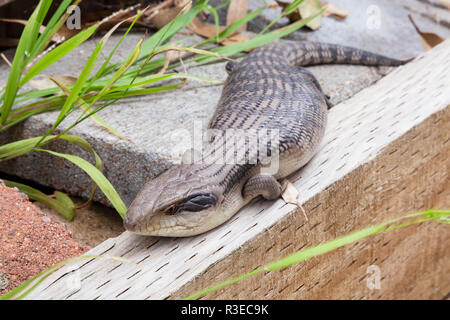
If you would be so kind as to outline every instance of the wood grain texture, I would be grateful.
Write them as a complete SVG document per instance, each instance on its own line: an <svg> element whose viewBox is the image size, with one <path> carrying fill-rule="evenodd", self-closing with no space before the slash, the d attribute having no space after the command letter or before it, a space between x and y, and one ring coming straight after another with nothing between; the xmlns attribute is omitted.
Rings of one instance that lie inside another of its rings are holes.
<svg viewBox="0 0 450 320"><path fill-rule="evenodd" d="M447 207L450 203L449 169L450 141L450 80L450 41L446 41L409 64L398 68L374 85L360 92L352 98L334 107L329 114L329 122L324 141L318 153L307 166L300 171L294 183L300 191L300 199L309 213L310 220L306 222L294 206L278 201L253 201L227 223L208 233L194 237L178 239L137 236L126 232L116 238L109 239L88 253L106 256L118 256L129 259L131 263L102 258L79 262L62 268L43 282L28 298L51 299L153 299L179 298L248 271L299 250L396 216L432 207ZM450 270L450 237L447 224L427 223L376 236L280 271L254 277L208 295L208 298L443 298L450 290L450 280L447 276ZM368 265L377 265L381 271L381 290L369 290L365 284ZM74 275L80 282L73 281Z"/></svg>

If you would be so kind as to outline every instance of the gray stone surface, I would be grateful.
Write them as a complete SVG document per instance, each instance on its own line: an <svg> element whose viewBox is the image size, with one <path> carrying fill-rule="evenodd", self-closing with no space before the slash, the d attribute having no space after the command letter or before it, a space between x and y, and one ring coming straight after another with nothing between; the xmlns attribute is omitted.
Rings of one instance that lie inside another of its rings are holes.
<svg viewBox="0 0 450 320"><path fill-rule="evenodd" d="M313 31L303 28L286 37L287 39L317 41L328 42L356 47L398 58L406 58L416 56L423 51L420 41L408 18L408 12L400 3L389 0L380 0L376 1L370 0L329 0L328 2L350 13L345 19L341 20L330 17L322 17L321 24L317 30ZM248 24L249 31L259 32L268 22L276 17L281 13L281 8L266 10L261 17ZM254 9L263 6L263 0L249 0L249 8ZM276 27L289 23L289 19L281 19ZM273 0L267 0L268 4L277 3ZM292 0L287 0L284 2L292 2Z"/></svg>
<svg viewBox="0 0 450 320"><path fill-rule="evenodd" d="M438 2L442 0L393 0L404 7L412 16L414 20L422 32L430 32L435 33L445 39L450 38L450 10L446 8Z"/></svg>
<svg viewBox="0 0 450 320"><path fill-rule="evenodd" d="M100 117L130 140L122 140L112 135L89 119L70 132L79 135L87 139L105 162L105 174L117 190L126 204L130 204L133 199L145 182L159 174L174 162L178 161L181 150L180 146L188 147L188 143L181 143L193 132L194 124L201 123L205 129L221 94L222 86L189 80L187 85L177 90L158 94L136 97L121 100L101 112ZM33 153L0 164L0 170L58 189L65 190L75 195L86 197L90 189L90 179L79 169L67 161L44 153ZM333 30L314 37L330 42L341 42L375 49L399 58L409 57L421 51L416 45L416 35L410 32L402 33L391 33L390 29L374 32L348 25L344 22L330 22L334 27L324 25L324 30ZM363 88L368 86L385 74L391 68L371 68L360 66L336 66L313 66L309 69L316 75L325 92L331 95L332 102L337 103L348 98ZM0 144L42 134L49 128L57 116L56 111L36 116L0 135ZM79 73L98 39L88 41L44 72L47 74L69 74L75 76ZM188 73L224 80L226 76L223 63L197 67L188 65ZM78 146L62 142L55 142L49 148L62 152L76 154L92 160L92 156ZM116 61L126 58L142 34L131 34L117 52ZM2 60L0 67L1 80L7 78L8 66ZM104 56L121 36L118 34L113 36L107 46ZM395 10L390 6L381 11L386 13L386 17L397 17L388 10ZM105 197L98 190L95 199L107 204ZM332 41L338 33L340 41ZM371 46L363 46L365 40ZM349 8L343 4L341 8ZM70 122L70 117L65 124Z"/></svg>

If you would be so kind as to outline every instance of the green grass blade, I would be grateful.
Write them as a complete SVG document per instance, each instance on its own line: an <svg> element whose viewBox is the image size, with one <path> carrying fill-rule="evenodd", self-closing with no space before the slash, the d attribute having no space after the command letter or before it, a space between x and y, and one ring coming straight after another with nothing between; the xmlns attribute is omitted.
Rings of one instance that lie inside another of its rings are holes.
<svg viewBox="0 0 450 320"><path fill-rule="evenodd" d="M68 195L64 193L59 191L55 191L54 193L57 200L60 203L64 206L73 210L72 212L76 211L75 210L75 205L72 200Z"/></svg>
<svg viewBox="0 0 450 320"><path fill-rule="evenodd" d="M42 71L60 59L89 38L90 38L97 28L99 26L96 24L82 31L76 35L72 37L58 46L53 50L48 53L32 67L30 69L22 79L19 86L21 86L27 82Z"/></svg>
<svg viewBox="0 0 450 320"><path fill-rule="evenodd" d="M8 159L28 153L34 150L34 146L42 137L35 137L14 142L1 146L0 147L0 158L6 158ZM46 137L42 142L41 145L51 142L58 138L72 143L76 143L94 155L95 161L95 168L101 172L103 171L103 161L88 142L84 139L78 136L72 135L63 135L55 136L55 135ZM33 196L35 197L33 199L47 204L62 214L67 219L71 219L69 211L63 211L75 208L72 206L67 206L68 200L67 198L63 203L61 201L64 200L62 195L57 196L57 198L60 202L60 204L67 204L64 208L57 204L54 199L48 198L41 193ZM94 181L87 204L92 200L95 191L97 187L96 183ZM28 194L29 189L25 189L25 185L22 191Z"/></svg>
<svg viewBox="0 0 450 320"><path fill-rule="evenodd" d="M103 38L97 45L94 49L91 55L85 65L72 89L63 106L62 107L57 119L51 128L45 134L42 139L51 134L57 127L66 117L72 110L73 106L77 103L79 98L79 94L83 87L97 61L105 43ZM99 26L97 24L91 27L91 28L95 27L94 30ZM40 140L39 143L35 146L39 146Z"/></svg>
<svg viewBox="0 0 450 320"><path fill-rule="evenodd" d="M104 62L97 72L95 76L89 80L89 84L100 78L107 73L108 67L108 65L112 57L120 45L131 30L135 24L142 14L142 10L141 12L140 10L126 31L110 53L108 57Z"/></svg>
<svg viewBox="0 0 450 320"><path fill-rule="evenodd" d="M41 272L35 276L24 282L16 288L1 296L0 295L0 300L21 300L27 295L41 283L49 276L63 265L68 263L70 259L68 259L61 262L51 266Z"/></svg>
<svg viewBox="0 0 450 320"><path fill-rule="evenodd" d="M33 115L54 110L60 109L65 100L60 97L57 99L53 99L48 102L42 102L30 105L27 108L19 110L14 110L14 113L11 114L6 123L0 130L0 132L9 128L25 120Z"/></svg>
<svg viewBox="0 0 450 320"><path fill-rule="evenodd" d="M144 58L153 53L159 45L164 43L167 41L176 33L181 29L189 24L204 8L204 6L209 2L206 0L198 0L192 7L189 11L183 14L176 17L173 21L162 28L146 40L143 42L139 59Z"/></svg>
<svg viewBox="0 0 450 320"><path fill-rule="evenodd" d="M38 201L47 205L55 210L63 216L66 220L71 221L73 220L75 209L75 207L72 201L68 196L63 193L59 192L55 192L56 199L49 196L36 189L29 186L8 180L2 179L8 187L16 187L20 191L24 193L32 200Z"/></svg>
<svg viewBox="0 0 450 320"><path fill-rule="evenodd" d="M261 14L262 11L264 11L265 7L263 7L252 11L245 16L239 19L228 26L222 31L218 34L218 38L217 42L221 42L224 39L228 37L238 30L241 26L248 22L252 20ZM214 36L199 43L199 44L195 45L196 47L201 46L215 42L216 42L216 37Z"/></svg>
<svg viewBox="0 0 450 320"><path fill-rule="evenodd" d="M55 87L52 88L44 89L28 91L17 95L17 98L16 103L19 104L32 99L40 98L55 94L59 91L59 89Z"/></svg>
<svg viewBox="0 0 450 320"><path fill-rule="evenodd" d="M47 24L47 25L43 32L39 37L30 55L31 59L35 57L44 50L44 49L49 43L52 37L60 28L65 21L69 14L66 10L69 5L74 1L72 0L65 0L61 2L58 8L52 16ZM73 3L75 5L82 0L77 0Z"/></svg>
<svg viewBox="0 0 450 320"><path fill-rule="evenodd" d="M252 20L261 14L265 9L265 7L263 7L252 11L245 16L239 19L232 23L225 29L219 34L219 39L221 40L226 38L235 32L243 25Z"/></svg>
<svg viewBox="0 0 450 320"><path fill-rule="evenodd" d="M122 98L134 96L146 95L151 94L167 91L176 89L185 83L186 82L181 82L174 84L165 86L161 86L148 88L136 89L130 89L126 92L124 91L112 92L105 95L104 98L105 100ZM90 116L92 114L87 114L86 118ZM100 109L99 110L95 109L94 112L98 112Z"/></svg>
<svg viewBox="0 0 450 320"><path fill-rule="evenodd" d="M127 208L114 188L100 170L99 170L93 165L87 161L77 156L55 152L53 151L36 148L35 150L38 151L47 152L53 155L64 158L75 164L88 174L103 192L122 218L123 218L127 210Z"/></svg>
<svg viewBox="0 0 450 320"><path fill-rule="evenodd" d="M95 255L91 255L85 254L85 255L69 258L65 260L59 262L45 269L35 276L32 277L24 282L16 288L1 296L0 295L0 300L20 300L24 298L32 291L41 283L47 278L61 267L70 263L75 262L92 259L103 258L109 259L122 262L131 263L135 263L130 260L123 257L113 256Z"/></svg>
<svg viewBox="0 0 450 320"><path fill-rule="evenodd" d="M258 268L251 272L234 278L193 294L183 299L186 300L195 299L214 291L225 287L242 280L263 272L283 269L308 259L314 257L327 253L341 247L370 236L397 229L414 224L432 220L436 221L449 223L450 214L450 210L428 210L428 211L410 214L402 217L386 221L374 226L371 226L361 230L345 235L324 243L297 252L263 267ZM401 221L413 218L419 218L415 220L404 222Z"/></svg>
<svg viewBox="0 0 450 320"><path fill-rule="evenodd" d="M31 22L30 28L26 31L28 34L28 40L26 44L26 48L24 60L24 67L28 64L30 60L34 58L32 54L32 50L36 45L40 30L43 23L45 17L51 5L52 0L47 1L40 1L37 6L35 12L37 9L37 16L28 19L27 25ZM25 29L24 29L22 34L25 33Z"/></svg>
<svg viewBox="0 0 450 320"><path fill-rule="evenodd" d="M17 93L20 87L19 83L21 75L25 66L25 60L28 55L29 57L29 48L33 45L35 40L34 37L35 29L39 30L38 16L41 9L41 5L45 1L41 0L29 19L23 31L18 45L14 57L5 89L4 94L2 97L3 103L0 109L1 114L0 117L0 124L4 124L9 114Z"/></svg>
<svg viewBox="0 0 450 320"><path fill-rule="evenodd" d="M229 56L240 52L258 47L274 41L287 35L302 27L322 13L323 9L322 9L310 17L296 22L289 25L283 28L275 30L269 33L259 35L254 38L244 42L233 44L227 46L215 48L209 51L217 53L223 56ZM214 57L205 56L199 55L201 56L197 56L197 61L203 63L211 61L215 59Z"/></svg>
<svg viewBox="0 0 450 320"><path fill-rule="evenodd" d="M304 1L302 0L297 0L293 1L288 7L286 7L283 13L286 15L291 13Z"/></svg>
<svg viewBox="0 0 450 320"><path fill-rule="evenodd" d="M88 141L84 139L81 137L73 135L60 135L59 138L66 141L78 144L79 145L85 149L93 154L95 159L95 167L101 172L103 172L104 165L103 161L93 148L88 142ZM97 184L94 182L91 189L91 192L86 203L78 207L78 208L85 207L90 204L90 203L93 199L95 192L97 188Z"/></svg>
<svg viewBox="0 0 450 320"><path fill-rule="evenodd" d="M137 59L140 53L140 49L142 44L143 39L141 39L135 47L134 49L125 62L114 74L107 82L100 92L98 93L91 103L90 108L97 101L102 98L102 96L106 94L111 88L121 77L134 63Z"/></svg>
<svg viewBox="0 0 450 320"><path fill-rule="evenodd" d="M100 117L98 114L92 114L92 120L93 120L110 132L120 138L123 139L123 137L119 134L120 133L110 126L102 119ZM86 113L87 112L91 112L92 110L91 105L88 104L83 98L79 97L80 104L80 108ZM58 85L58 86L62 91L62 92L68 96L70 96L70 90L63 84L54 78L50 77L51 80ZM93 101L92 104L95 103L96 99L97 99L101 98L100 94L97 94L97 95L93 97Z"/></svg>
<svg viewBox="0 0 450 320"><path fill-rule="evenodd" d="M0 159L8 159L22 155L32 151L34 146L42 137L35 137L12 142L4 145L0 145ZM41 146L48 143L55 139L55 136L49 136L42 140Z"/></svg>
<svg viewBox="0 0 450 320"><path fill-rule="evenodd" d="M268 30L277 22L283 17L286 16L294 11L303 1L304 0L295 0L295 1L291 3L288 7L286 7L280 15L276 18L271 21L259 34L263 34Z"/></svg>

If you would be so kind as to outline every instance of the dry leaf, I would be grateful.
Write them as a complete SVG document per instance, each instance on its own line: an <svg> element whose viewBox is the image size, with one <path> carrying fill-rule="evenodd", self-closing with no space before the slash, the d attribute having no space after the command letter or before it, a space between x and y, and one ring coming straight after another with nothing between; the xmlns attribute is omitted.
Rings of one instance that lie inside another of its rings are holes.
<svg viewBox="0 0 450 320"><path fill-rule="evenodd" d="M1 53L0 54L1 58L7 63L10 68L12 67L12 64L4 54L3 52Z"/></svg>
<svg viewBox="0 0 450 320"><path fill-rule="evenodd" d="M0 21L8 22L13 23L17 23L19 24L26 25L28 21L27 20L19 19L14 19L0 18ZM51 39L54 42L62 42L62 36L58 34L58 32L54 34ZM43 24L40 28L39 32L41 33L44 32L44 31L46 27Z"/></svg>
<svg viewBox="0 0 450 320"><path fill-rule="evenodd" d="M204 23L197 17L196 16L188 26L187 26L190 30L198 35L208 38L212 37L216 35L216 29L215 25ZM223 30L224 29L223 27L219 27L219 32Z"/></svg>
<svg viewBox="0 0 450 320"><path fill-rule="evenodd" d="M292 21L296 21L300 19L300 16L298 10L298 6L297 9L289 15L288 14L288 18ZM286 2L281 0L276 0L277 3L279 7L281 7L282 10L286 9L291 4L290 2Z"/></svg>
<svg viewBox="0 0 450 320"><path fill-rule="evenodd" d="M445 7L450 10L450 0L440 0L440 3Z"/></svg>
<svg viewBox="0 0 450 320"><path fill-rule="evenodd" d="M171 62L175 60L180 59L180 61L182 61L181 58L182 52L180 51L174 50L170 50L166 52L165 63L161 70L157 73L160 74L164 74ZM185 72L186 74L186 71Z"/></svg>
<svg viewBox="0 0 450 320"><path fill-rule="evenodd" d="M55 88L58 86L47 76L43 75L43 76L32 79L29 82L32 87L38 90L50 89L51 88ZM77 80L77 78L69 75L57 75L52 77L55 79L66 86L73 85Z"/></svg>
<svg viewBox="0 0 450 320"><path fill-rule="evenodd" d="M241 33L238 33L236 32L234 33L222 41L221 43L226 46L227 45L243 42L248 41L249 39L248 37ZM247 52L251 50L246 50Z"/></svg>
<svg viewBox="0 0 450 320"><path fill-rule="evenodd" d="M87 28L93 25L98 23L98 30L108 30L116 25L121 22L125 23L124 27L125 26L130 25L136 16L135 11L141 4L136 4L136 5L128 7L124 9L121 9L107 16L102 15L99 17L103 17L103 19L99 21L98 19L90 20L91 22L86 23L82 28ZM148 25L140 21L136 21L135 25L143 26L148 28ZM145 11L149 8L145 8L144 11Z"/></svg>
<svg viewBox="0 0 450 320"><path fill-rule="evenodd" d="M2 7L10 3L16 1L14 0L0 0L0 7Z"/></svg>
<svg viewBox="0 0 450 320"><path fill-rule="evenodd" d="M321 9L320 1L318 0L304 0L299 6L298 8L300 15L301 18L307 18L311 16ZM315 30L320 27L321 18L321 14L306 24L306 26L313 30Z"/></svg>
<svg viewBox="0 0 450 320"><path fill-rule="evenodd" d="M422 32L418 27L414 21L411 15L408 15L408 16L410 20L420 37L423 46L426 51L427 51L444 41L445 40L436 34L427 32Z"/></svg>
<svg viewBox="0 0 450 320"><path fill-rule="evenodd" d="M159 29L160 29L170 22L183 10L189 10L192 4L192 0L167 0L162 3L161 8L153 9L151 14L147 16L146 20L153 24Z"/></svg>
<svg viewBox="0 0 450 320"><path fill-rule="evenodd" d="M330 3L321 3L322 7L326 8L325 9L322 14L327 17L332 15L333 16L336 18L340 19L344 19L348 16L348 12L347 10L343 10Z"/></svg>
<svg viewBox="0 0 450 320"><path fill-rule="evenodd" d="M299 193L297 189L291 182L286 179L282 181L282 183L284 190L281 196L286 203L294 204L295 205L300 209L306 220L308 220L306 213L299 201L298 198Z"/></svg>
<svg viewBox="0 0 450 320"><path fill-rule="evenodd" d="M288 18L292 21L298 21L307 18L311 16L317 12L322 8L319 0L304 0L293 12L288 15ZM306 26L313 30L315 30L320 27L321 15L320 15L315 18L306 24ZM280 0L276 0L280 7L284 9L290 5L290 2L285 2Z"/></svg>
<svg viewBox="0 0 450 320"><path fill-rule="evenodd" d="M226 20L226 25L228 26L247 15L248 8L247 1L248 0L232 0L228 8ZM239 31L245 31L247 27L247 24L245 24L238 28Z"/></svg>
<svg viewBox="0 0 450 320"><path fill-rule="evenodd" d="M198 35L208 38L216 36L216 29L215 25L208 24L203 22L199 19L196 16L188 26L190 30ZM242 42L249 40L243 33L236 32L231 35L225 39L220 42L224 45L227 45L235 43ZM223 27L219 27L219 33L226 28Z"/></svg>

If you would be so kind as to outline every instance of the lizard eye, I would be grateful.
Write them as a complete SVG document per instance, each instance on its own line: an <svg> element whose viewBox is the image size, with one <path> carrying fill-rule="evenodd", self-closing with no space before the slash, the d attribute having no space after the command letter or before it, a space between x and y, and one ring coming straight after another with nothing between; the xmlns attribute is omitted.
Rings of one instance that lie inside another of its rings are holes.
<svg viewBox="0 0 450 320"><path fill-rule="evenodd" d="M209 194L195 194L190 197L185 201L177 205L176 212L183 211L197 212L208 208L216 204L217 202L217 197L216 195L212 193L207 193Z"/></svg>

